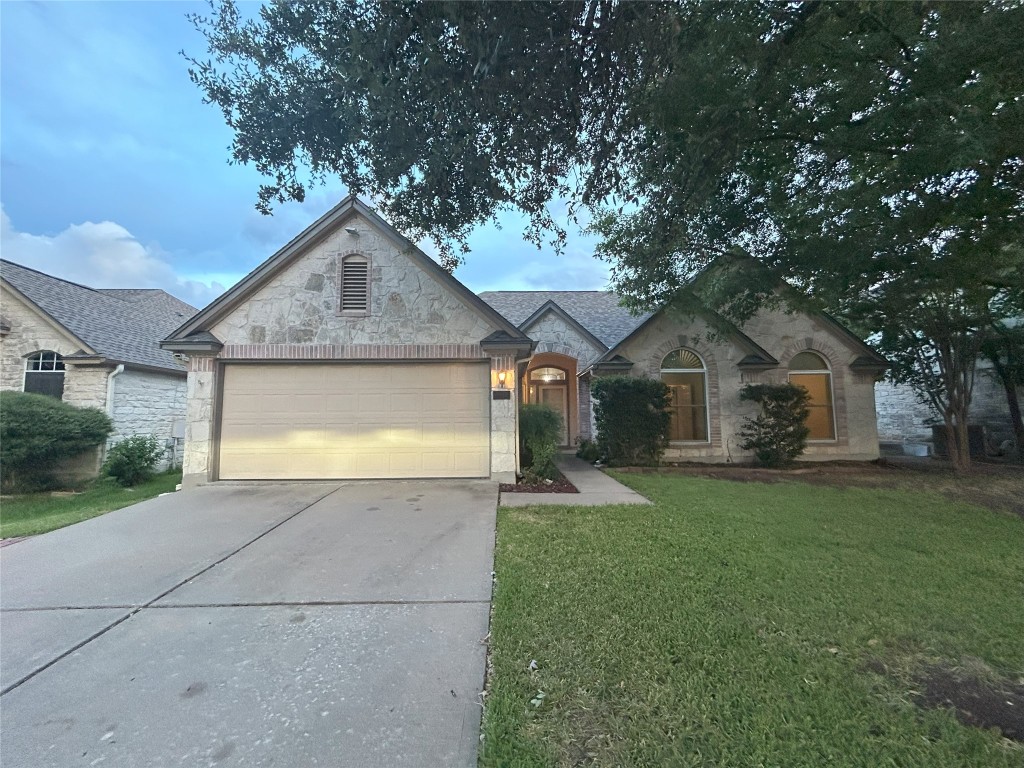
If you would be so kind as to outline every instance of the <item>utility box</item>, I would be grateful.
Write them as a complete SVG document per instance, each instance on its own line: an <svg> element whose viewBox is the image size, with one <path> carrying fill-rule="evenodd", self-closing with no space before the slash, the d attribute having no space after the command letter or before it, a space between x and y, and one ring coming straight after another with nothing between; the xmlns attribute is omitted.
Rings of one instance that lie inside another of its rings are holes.
<svg viewBox="0 0 1024 768"><path fill-rule="evenodd" d="M983 458L986 454L985 427L981 425L968 425L968 432L969 454L972 458ZM946 440L946 431L944 425L933 425L932 430L934 456L945 458L949 456Z"/></svg>

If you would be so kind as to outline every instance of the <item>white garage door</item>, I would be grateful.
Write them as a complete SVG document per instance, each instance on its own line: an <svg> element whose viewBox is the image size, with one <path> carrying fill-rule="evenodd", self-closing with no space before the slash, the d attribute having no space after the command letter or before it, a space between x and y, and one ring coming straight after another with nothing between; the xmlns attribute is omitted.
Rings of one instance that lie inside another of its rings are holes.
<svg viewBox="0 0 1024 768"><path fill-rule="evenodd" d="M226 364L221 415L219 477L223 479L304 479L486 477L489 473L489 366L475 363L383 364Z"/></svg>

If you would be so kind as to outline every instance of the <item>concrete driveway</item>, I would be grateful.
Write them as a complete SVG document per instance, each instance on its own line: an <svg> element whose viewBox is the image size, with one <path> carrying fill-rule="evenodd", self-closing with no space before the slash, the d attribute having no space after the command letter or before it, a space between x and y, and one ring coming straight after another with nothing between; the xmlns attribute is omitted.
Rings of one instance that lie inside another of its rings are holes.
<svg viewBox="0 0 1024 768"><path fill-rule="evenodd" d="M475 766L488 624L497 486L485 481L408 482L213 486L166 496L0 549L0 704L0 762L5 766Z"/></svg>

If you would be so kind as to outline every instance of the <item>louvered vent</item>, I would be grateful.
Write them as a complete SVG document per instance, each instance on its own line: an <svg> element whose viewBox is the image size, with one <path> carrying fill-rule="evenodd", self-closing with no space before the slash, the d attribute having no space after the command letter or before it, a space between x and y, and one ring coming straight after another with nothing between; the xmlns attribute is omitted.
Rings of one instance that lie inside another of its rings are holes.
<svg viewBox="0 0 1024 768"><path fill-rule="evenodd" d="M344 259L342 266L341 305L341 312L364 312L368 311L369 291L369 265L367 261L359 258Z"/></svg>

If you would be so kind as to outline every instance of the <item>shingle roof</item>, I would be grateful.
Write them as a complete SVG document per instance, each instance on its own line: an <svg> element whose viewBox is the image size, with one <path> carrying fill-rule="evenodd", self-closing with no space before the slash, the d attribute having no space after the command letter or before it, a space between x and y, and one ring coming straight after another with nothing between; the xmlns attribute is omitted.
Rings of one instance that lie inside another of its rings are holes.
<svg viewBox="0 0 1024 768"><path fill-rule="evenodd" d="M518 327L548 301L553 301L607 346L612 347L628 335L653 314L634 315L620 305L618 295L609 291L489 291L478 294L482 299Z"/></svg>
<svg viewBox="0 0 1024 768"><path fill-rule="evenodd" d="M95 289L60 279L6 260L0 260L0 276L18 291L101 355L125 363L183 371L182 366L174 360L172 353L160 348L157 343L199 310L158 289Z"/></svg>

